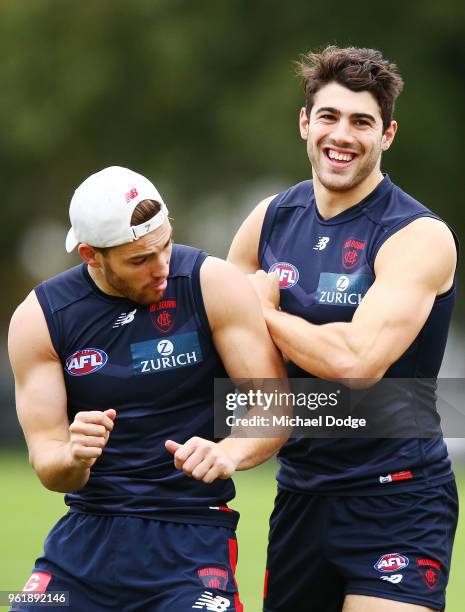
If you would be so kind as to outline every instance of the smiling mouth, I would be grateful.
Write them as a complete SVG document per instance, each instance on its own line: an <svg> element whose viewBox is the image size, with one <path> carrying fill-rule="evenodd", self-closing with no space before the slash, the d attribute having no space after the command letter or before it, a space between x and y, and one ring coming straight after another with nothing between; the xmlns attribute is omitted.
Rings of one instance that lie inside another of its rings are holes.
<svg viewBox="0 0 465 612"><path fill-rule="evenodd" d="M325 155L330 161L333 164L340 167L348 166L356 157L358 157L357 153L351 151L347 151L339 150L332 148L325 148L324 151Z"/></svg>

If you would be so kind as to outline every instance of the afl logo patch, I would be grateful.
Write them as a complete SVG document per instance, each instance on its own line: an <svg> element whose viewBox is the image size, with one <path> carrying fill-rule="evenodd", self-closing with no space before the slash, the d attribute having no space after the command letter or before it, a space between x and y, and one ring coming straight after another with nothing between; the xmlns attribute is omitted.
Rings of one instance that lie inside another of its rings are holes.
<svg viewBox="0 0 465 612"><path fill-rule="evenodd" d="M384 573L396 572L408 566L410 560L405 556L398 553L389 553L381 556L375 564L374 567L376 571Z"/></svg>
<svg viewBox="0 0 465 612"><path fill-rule="evenodd" d="M294 286L298 283L299 279L299 272L297 268L292 264L287 262L277 262L270 267L268 271L274 273L278 276L280 289L288 289Z"/></svg>
<svg viewBox="0 0 465 612"><path fill-rule="evenodd" d="M73 376L81 376L90 374L102 368L107 363L108 357L104 351L99 349L89 348L77 351L67 358L65 364L65 369L67 373Z"/></svg>

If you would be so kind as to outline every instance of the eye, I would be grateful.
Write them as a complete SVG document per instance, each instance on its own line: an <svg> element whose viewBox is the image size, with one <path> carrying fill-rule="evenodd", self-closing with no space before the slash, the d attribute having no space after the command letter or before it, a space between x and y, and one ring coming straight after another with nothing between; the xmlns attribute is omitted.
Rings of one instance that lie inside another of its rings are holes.
<svg viewBox="0 0 465 612"><path fill-rule="evenodd" d="M358 126L363 126L361 127L369 126L371 125L369 121L362 119L358 119L354 121L354 124Z"/></svg>
<svg viewBox="0 0 465 612"><path fill-rule="evenodd" d="M149 258L145 256L143 257L132 260L132 265L137 266L141 265L147 261L148 259Z"/></svg>

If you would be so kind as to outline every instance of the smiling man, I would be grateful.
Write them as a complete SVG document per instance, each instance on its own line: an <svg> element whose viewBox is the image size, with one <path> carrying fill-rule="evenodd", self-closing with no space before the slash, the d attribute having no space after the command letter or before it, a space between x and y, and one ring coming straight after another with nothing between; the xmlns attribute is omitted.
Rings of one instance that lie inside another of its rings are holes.
<svg viewBox="0 0 465 612"><path fill-rule="evenodd" d="M401 392L381 406L391 414L403 414L415 403L435 419L434 381L442 361L455 295L456 244L452 232L436 215L397 187L381 170L381 155L390 148L398 128L392 113L403 83L397 69L376 50L332 47L305 56L299 66L307 101L300 113L299 124L314 178L307 180L261 202L242 225L231 246L229 259L248 274L259 296L267 324L276 345L289 358L289 376L345 380L350 387L387 377L410 379L428 378L431 392L426 398ZM443 610L457 516L457 493L443 437L404 439L291 439L279 453L278 496L270 523L265 611L271 612L379 612Z"/></svg>
<svg viewBox="0 0 465 612"><path fill-rule="evenodd" d="M65 244L68 252L77 247L84 263L40 284L17 309L10 325L9 350L16 383L17 412L27 441L31 463L46 488L66 493L65 502L71 508L52 530L24 592L68 591L69 610L94 612L111 609L146 612L182 612L196 608L237 612L242 610L234 574L237 556L235 531L239 514L226 504L235 496L231 474L266 460L283 440L228 438L215 444L213 421L213 378L228 376L242 379L283 377L285 373L279 353L269 337L256 294L243 274L232 265L191 247L172 244L172 230L166 206L152 182L127 168L110 167L90 176L76 189L69 208L72 225ZM26 604L14 606L14 610L36 609Z"/></svg>

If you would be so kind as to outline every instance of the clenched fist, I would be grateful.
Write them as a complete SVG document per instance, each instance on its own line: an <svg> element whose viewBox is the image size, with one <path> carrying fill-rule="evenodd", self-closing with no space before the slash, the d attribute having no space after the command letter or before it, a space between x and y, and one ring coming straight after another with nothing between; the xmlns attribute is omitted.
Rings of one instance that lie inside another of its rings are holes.
<svg viewBox="0 0 465 612"><path fill-rule="evenodd" d="M78 465L88 468L92 467L101 454L108 441L110 433L113 429L116 412L113 408L105 411L85 411L77 413L69 428L70 436L69 445L73 462Z"/></svg>

